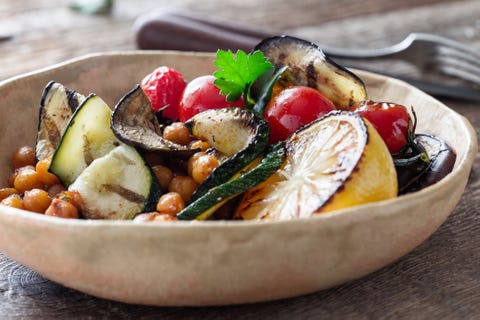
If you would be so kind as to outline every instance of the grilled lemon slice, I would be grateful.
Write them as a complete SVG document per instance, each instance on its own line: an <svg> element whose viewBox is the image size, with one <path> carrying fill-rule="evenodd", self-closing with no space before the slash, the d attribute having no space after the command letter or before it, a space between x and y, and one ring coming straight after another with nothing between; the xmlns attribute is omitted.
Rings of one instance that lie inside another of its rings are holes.
<svg viewBox="0 0 480 320"><path fill-rule="evenodd" d="M267 180L255 188L246 192L235 213L236 217L246 219L284 220L308 217L317 214L361 204L391 198L397 196L397 178L392 158L384 142L372 125L358 114L346 111L341 112L333 112L305 127L290 137L286 143L287 154L283 166Z"/></svg>

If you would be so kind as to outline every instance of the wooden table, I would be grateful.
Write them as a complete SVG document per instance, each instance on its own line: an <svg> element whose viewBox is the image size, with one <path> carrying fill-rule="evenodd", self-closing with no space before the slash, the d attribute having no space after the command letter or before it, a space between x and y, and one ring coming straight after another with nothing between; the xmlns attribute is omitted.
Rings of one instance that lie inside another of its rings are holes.
<svg viewBox="0 0 480 320"><path fill-rule="evenodd" d="M124 304L100 299L69 289L45 279L0 253L0 319L48 319L53 317L69 319L136 318L188 319L192 318L215 319L231 318L240 319L352 318L359 319L397 318L406 319L474 319L480 317L480 210L478 205L480 198L480 161L477 157L465 194L456 209L440 229L414 251L392 264L364 278L329 290L291 299L247 305L199 308L159 308ZM480 1L419 0L387 1L366 0L362 1L312 0L287 1L277 0L233 0L116 1L111 14L100 16L81 15L70 10L67 2L55 3L45 0L22 0L18 1L0 0L0 36L10 36L11 40L0 42L0 80L84 54L101 51L135 49L134 32L132 26L137 17L152 10L187 9L198 13L248 24L256 28L268 28L305 37L322 45L370 48L394 43L413 31L436 33L465 42L480 50ZM475 128L480 128L480 108L477 102L443 100L446 104L469 118Z"/></svg>

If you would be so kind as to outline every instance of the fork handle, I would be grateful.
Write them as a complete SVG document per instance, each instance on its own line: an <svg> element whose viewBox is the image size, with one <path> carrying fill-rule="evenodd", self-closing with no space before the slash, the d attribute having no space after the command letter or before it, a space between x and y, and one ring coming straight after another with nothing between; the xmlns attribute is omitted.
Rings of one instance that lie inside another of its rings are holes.
<svg viewBox="0 0 480 320"><path fill-rule="evenodd" d="M142 17L137 20L134 26L136 37L137 46L141 49L160 50L178 50L214 52L218 49L231 50L241 49L245 51L251 51L260 40L273 35L273 32L259 30L242 25L229 22L216 20L185 12L157 12Z"/></svg>

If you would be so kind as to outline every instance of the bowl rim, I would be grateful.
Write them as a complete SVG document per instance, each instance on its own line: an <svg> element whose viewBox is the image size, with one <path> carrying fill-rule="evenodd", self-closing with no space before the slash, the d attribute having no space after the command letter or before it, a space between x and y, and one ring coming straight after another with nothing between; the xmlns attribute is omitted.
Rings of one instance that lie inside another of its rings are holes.
<svg viewBox="0 0 480 320"><path fill-rule="evenodd" d="M283 221L254 221L234 220L178 221L159 223L137 223L130 220L98 220L76 219L65 219L37 214L24 210L0 205L0 214L12 216L37 222L42 225L59 226L73 226L87 228L113 226L122 228L135 226L141 228L211 228L236 228L270 226L289 224L302 224L312 220L335 220L350 223L360 222L371 218L369 212L375 212L372 208L380 206L388 206L394 203L405 203L418 201L424 197L431 198L446 185L455 183L453 181L459 180L462 173L468 174L473 164L475 156L478 151L478 145L476 131L467 119L438 100L417 88L401 80L363 70L351 69L361 74L360 76L374 77L383 81L391 81L427 96L448 110L463 124L463 130L466 134L468 147L463 157L456 160L456 164L452 171L439 182L415 192L399 196L395 198L360 205L310 217ZM98 58L128 56L168 55L177 56L195 56L208 58L215 57L213 52L195 52L168 50L114 50L108 51L96 52L78 56L70 59L11 77L0 81L0 89L12 85L16 82L25 78L34 77L70 66L79 65ZM385 215L395 214L395 212L385 211ZM359 210L359 214L351 214Z"/></svg>

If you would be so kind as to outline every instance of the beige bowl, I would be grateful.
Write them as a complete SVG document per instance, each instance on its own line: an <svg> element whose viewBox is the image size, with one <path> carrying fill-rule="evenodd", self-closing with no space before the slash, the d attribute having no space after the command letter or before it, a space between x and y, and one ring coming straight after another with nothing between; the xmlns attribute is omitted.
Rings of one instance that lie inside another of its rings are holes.
<svg viewBox="0 0 480 320"><path fill-rule="evenodd" d="M0 205L0 251L49 279L89 294L123 302L165 306L182 305L218 305L253 302L290 297L322 290L368 274L392 262L413 249L429 236L442 224L458 202L464 190L477 148L476 134L467 120L431 97L402 82L364 72L357 72L366 82L371 99L393 101L414 106L419 119L418 131L442 136L457 151L457 158L453 172L440 182L421 191L391 200L356 207L309 219L269 223L232 221L220 222L187 222L156 224L137 224L127 221L100 221L68 220L36 214ZM34 145L40 98L43 89L49 80L55 80L85 94L94 92L113 105L146 74L159 65L166 65L179 69L187 79L214 71L210 54L130 52L92 55L5 81L0 84L0 177L3 182L11 171L10 158L14 149L21 145Z"/></svg>

